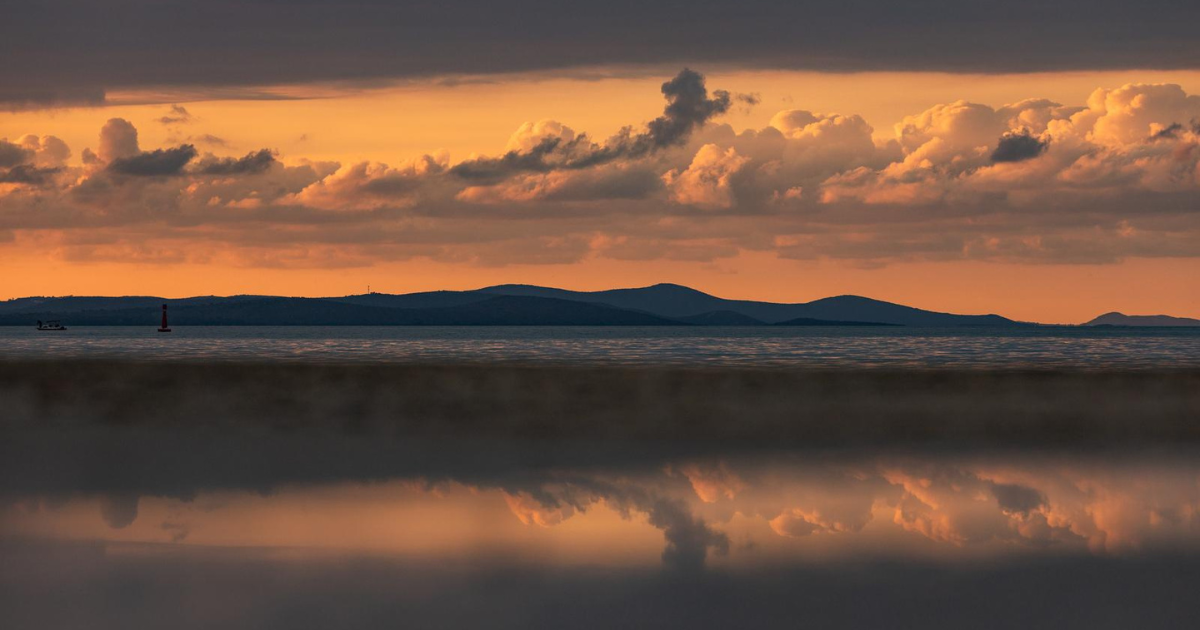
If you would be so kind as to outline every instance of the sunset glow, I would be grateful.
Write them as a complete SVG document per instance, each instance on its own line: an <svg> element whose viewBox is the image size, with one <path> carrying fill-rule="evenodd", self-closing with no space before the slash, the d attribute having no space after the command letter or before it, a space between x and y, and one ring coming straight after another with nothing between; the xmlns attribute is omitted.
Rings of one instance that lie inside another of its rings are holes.
<svg viewBox="0 0 1200 630"><path fill-rule="evenodd" d="M328 85L264 87L270 99L248 88L113 91L103 107L19 110L0 114L7 170L0 188L0 260L7 271L0 298L34 295L153 294L175 297L203 294L344 295L373 289L395 293L519 282L588 290L674 281L729 298L800 302L849 292L939 310L1000 314L1027 321L1074 323L1111 309L1189 314L1200 312L1200 294L1179 287L1200 272L1196 208L1200 153L1191 120L1200 118L1200 76L1192 71L1104 71L1018 75L919 73L820 74L792 71L719 71L694 78L701 100L728 90L727 102L696 119L680 119L679 134L648 151L600 158L623 127L636 136L663 111L661 84L674 70L594 70L586 80L528 73L457 82L417 80L389 86ZM468 168L507 153L516 163L549 137L561 147L523 166L472 175ZM177 147L195 147L147 170L123 174L111 163L139 155L170 158ZM1029 137L1037 153L1006 158L996 148L1005 137ZM263 162L240 161L264 149ZM591 153L587 167L569 163Z"/></svg>
<svg viewBox="0 0 1200 630"><path fill-rule="evenodd" d="M1198 0L836 0L0 0L0 478L0 630L379 630L700 630L729 628L1171 630L1196 626L1200 570L1200 8Z"/></svg>

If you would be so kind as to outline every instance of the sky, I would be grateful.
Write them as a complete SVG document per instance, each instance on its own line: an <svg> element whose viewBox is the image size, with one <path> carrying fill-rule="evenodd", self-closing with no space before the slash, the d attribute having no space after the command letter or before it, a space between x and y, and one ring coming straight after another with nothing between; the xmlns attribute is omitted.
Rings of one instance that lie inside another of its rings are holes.
<svg viewBox="0 0 1200 630"><path fill-rule="evenodd" d="M1200 47L1194 33L1200 5L1168 0L1133 5L1108 1L1012 2L1003 8L943 0L899 4L874 0L847 2L584 3L462 0L417 5L384 1L59 2L32 6L0 0L9 28L0 45L0 299L31 295L343 294L473 288L506 282L597 289L676 282L729 298L797 301L853 293L947 312L994 313L1032 322L1077 323L1108 311L1200 317Z"/></svg>

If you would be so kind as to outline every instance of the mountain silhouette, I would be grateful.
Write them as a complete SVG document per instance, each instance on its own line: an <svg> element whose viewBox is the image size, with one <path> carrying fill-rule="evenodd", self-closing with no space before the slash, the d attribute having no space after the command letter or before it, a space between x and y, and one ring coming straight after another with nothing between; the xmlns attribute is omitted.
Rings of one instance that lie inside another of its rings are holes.
<svg viewBox="0 0 1200 630"><path fill-rule="evenodd" d="M801 317L776 323L775 326L827 326L831 325L844 326L897 326L900 324L890 324L875 322L845 321L837 320L823 320Z"/></svg>
<svg viewBox="0 0 1200 630"><path fill-rule="evenodd" d="M958 315L924 310L858 296L841 296L794 304L722 299L684 286L672 284L658 284L651 287L584 292L524 285L501 285L479 289L481 293L549 297L607 304L617 307L643 311L665 317L679 319L717 311L728 311L770 324L803 318L836 322L867 323L937 327L976 326L1017 326L1021 323L996 315Z"/></svg>
<svg viewBox="0 0 1200 630"><path fill-rule="evenodd" d="M1200 319L1187 318L1162 315L1127 315L1117 312L1109 312L1083 324L1085 326L1112 326L1135 327L1200 327Z"/></svg>
<svg viewBox="0 0 1200 630"><path fill-rule="evenodd" d="M705 326L764 326L765 322L731 311L722 310L708 312L694 315L676 318L678 321L690 324Z"/></svg>
<svg viewBox="0 0 1200 630"><path fill-rule="evenodd" d="M961 315L930 311L857 296L841 296L794 304L722 299L681 285L660 284L649 287L588 292L524 285L502 285L467 291L435 291L396 295L376 293L326 298L300 298L248 295L224 297L212 296L172 299L149 296L109 297L31 297L0 302L0 325L28 325L37 320L61 320L74 325L144 325L155 322L161 304L170 304L173 325L644 325L755 326L773 324L792 326L890 325L936 327L1027 325L996 315Z"/></svg>

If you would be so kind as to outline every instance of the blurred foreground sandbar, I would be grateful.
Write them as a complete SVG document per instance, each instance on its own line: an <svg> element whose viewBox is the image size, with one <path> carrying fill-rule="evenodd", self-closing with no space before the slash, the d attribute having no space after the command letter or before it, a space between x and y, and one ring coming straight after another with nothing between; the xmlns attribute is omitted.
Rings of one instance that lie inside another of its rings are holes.
<svg viewBox="0 0 1200 630"><path fill-rule="evenodd" d="M99 427L311 431L328 431L343 435L404 436L425 438L673 441L822 446L917 444L1041 445L1058 446L1200 443L1200 371L1008 370L821 370L469 365L245 363L212 362L21 361L0 363L0 404L4 410L2 430Z"/></svg>

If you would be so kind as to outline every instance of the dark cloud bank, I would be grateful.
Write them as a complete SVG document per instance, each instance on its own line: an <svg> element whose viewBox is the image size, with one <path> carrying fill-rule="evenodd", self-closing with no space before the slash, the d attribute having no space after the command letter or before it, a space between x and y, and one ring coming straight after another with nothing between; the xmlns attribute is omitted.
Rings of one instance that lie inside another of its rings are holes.
<svg viewBox="0 0 1200 630"><path fill-rule="evenodd" d="M123 175L140 176L160 176L177 175L181 173L183 168L198 154L194 146L185 144L175 148L153 150L128 157L114 159L106 168L111 172Z"/></svg>
<svg viewBox="0 0 1200 630"><path fill-rule="evenodd" d="M192 144L185 144L177 147L144 152L128 157L114 159L107 167L108 171L116 174L147 177L180 175L184 173L184 168L199 154ZM268 149L263 149L249 153L241 158L224 158L210 157L201 161L192 173L204 175L246 175L264 172L276 162L275 153Z"/></svg>
<svg viewBox="0 0 1200 630"><path fill-rule="evenodd" d="M933 0L911 3L864 0L837 3L775 0L706 3L640 2L545 2L541 0L468 0L418 4L380 0L350 3L329 0L171 3L136 0L21 3L6 1L1 4L8 28L0 44L5 63L0 70L0 102L15 107L97 103L105 90L151 85L210 86L505 72L616 64L728 64L742 67L847 70L1029 71L1136 68L1195 68L1200 57L1194 26L1200 19L1200 4L1179 0L1155 0L1138 4L1108 0L1019 1L1006 3L1004 12L976 2Z"/></svg>

